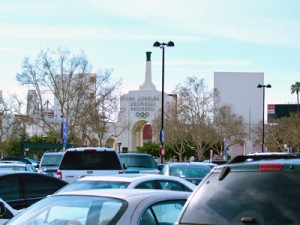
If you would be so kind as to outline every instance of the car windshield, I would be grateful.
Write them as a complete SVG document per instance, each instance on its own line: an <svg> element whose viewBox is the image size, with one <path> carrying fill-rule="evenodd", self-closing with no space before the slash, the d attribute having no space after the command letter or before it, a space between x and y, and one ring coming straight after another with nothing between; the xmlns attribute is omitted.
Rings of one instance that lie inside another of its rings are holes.
<svg viewBox="0 0 300 225"><path fill-rule="evenodd" d="M261 172L259 176L255 173L243 172L241 171L236 173L229 173L223 180L219 180L219 173L213 173L207 179L196 191L188 205L181 219L180 223L199 224L222 224L226 225L235 224L239 224L242 217L252 217L257 219L259 224L273 225L288 224L300 224L299 217L300 183L300 173L279 173ZM224 202L227 202L224 208Z"/></svg>
<svg viewBox="0 0 300 225"><path fill-rule="evenodd" d="M113 181L88 181L82 180L84 181L75 181L64 187L60 190L57 192L64 192L80 190L101 189L105 189L118 188L120 189L125 188L129 185L129 182Z"/></svg>
<svg viewBox="0 0 300 225"><path fill-rule="evenodd" d="M106 224L113 220L117 221L127 207L127 202L121 199L101 197L83 196L51 196L42 200L21 212L6 224L21 225L29 225L33 224L38 225L67 224L100 224L104 221L108 221Z"/></svg>
<svg viewBox="0 0 300 225"><path fill-rule="evenodd" d="M170 170L170 175L185 178L202 178L206 176L210 171L210 168L207 166L203 166L185 165L181 165L179 166L171 167Z"/></svg>
<svg viewBox="0 0 300 225"><path fill-rule="evenodd" d="M121 160L125 163L127 167L132 167L149 168L157 168L157 166L152 156L142 155L120 155Z"/></svg>
<svg viewBox="0 0 300 225"><path fill-rule="evenodd" d="M42 164L40 165L45 166L59 166L60 163L63 156L64 155L56 155L52 154L54 155L44 155L43 157Z"/></svg>

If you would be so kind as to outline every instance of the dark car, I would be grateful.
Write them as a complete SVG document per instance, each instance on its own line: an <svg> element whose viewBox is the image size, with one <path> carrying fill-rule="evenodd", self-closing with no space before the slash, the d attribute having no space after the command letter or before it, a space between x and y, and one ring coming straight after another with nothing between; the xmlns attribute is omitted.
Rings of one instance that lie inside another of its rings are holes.
<svg viewBox="0 0 300 225"><path fill-rule="evenodd" d="M237 224L270 225L295 224L300 224L299 204L300 198L300 159L259 159L247 162L248 156L243 159L241 157L227 164L216 167L212 171L199 185L190 198L183 209L177 223L176 224L186 225L191 224L195 225L204 224L209 225L214 224L233 225Z"/></svg>
<svg viewBox="0 0 300 225"><path fill-rule="evenodd" d="M53 193L67 184L67 182L58 179L44 174L35 173L31 172L18 172L20 173L0 172L0 197L15 209L21 209L25 208L47 196Z"/></svg>
<svg viewBox="0 0 300 225"><path fill-rule="evenodd" d="M123 171L126 173L152 173L157 174L159 173L158 166L152 155L144 153L120 153L119 156L122 162L125 163L125 164L127 168Z"/></svg>
<svg viewBox="0 0 300 225"><path fill-rule="evenodd" d="M211 169L208 165L197 163L168 163L163 166L163 167L159 173L164 175L175 176L180 177L187 180L194 184L198 185L201 181L211 170Z"/></svg>

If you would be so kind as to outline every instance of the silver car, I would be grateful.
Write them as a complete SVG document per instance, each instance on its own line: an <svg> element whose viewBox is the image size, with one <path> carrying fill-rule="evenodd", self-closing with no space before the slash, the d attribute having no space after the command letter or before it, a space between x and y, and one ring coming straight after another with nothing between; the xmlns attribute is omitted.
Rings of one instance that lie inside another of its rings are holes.
<svg viewBox="0 0 300 225"><path fill-rule="evenodd" d="M102 176L87 176L79 179L65 186L57 192L63 192L79 190L100 189L118 188L135 189L154 189L171 190L192 192L197 186L189 182L184 179L178 177L172 176L145 174L118 174L120 175Z"/></svg>
<svg viewBox="0 0 300 225"><path fill-rule="evenodd" d="M176 220L191 192L166 191L162 190L122 189L97 189L91 190L68 192L55 194L47 197L21 212L8 222L7 225L67 225L142 225L165 224L173 224Z"/></svg>

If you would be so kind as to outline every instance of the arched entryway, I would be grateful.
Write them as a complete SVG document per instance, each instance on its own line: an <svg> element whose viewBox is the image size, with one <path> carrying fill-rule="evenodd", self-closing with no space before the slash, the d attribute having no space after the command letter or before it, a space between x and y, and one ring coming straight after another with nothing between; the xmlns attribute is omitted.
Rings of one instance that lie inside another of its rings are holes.
<svg viewBox="0 0 300 225"><path fill-rule="evenodd" d="M133 151L136 151L137 147L143 146L145 142L153 141L152 140L152 126L148 122L144 120L139 120L141 121L137 121L133 126L132 133L132 135Z"/></svg>

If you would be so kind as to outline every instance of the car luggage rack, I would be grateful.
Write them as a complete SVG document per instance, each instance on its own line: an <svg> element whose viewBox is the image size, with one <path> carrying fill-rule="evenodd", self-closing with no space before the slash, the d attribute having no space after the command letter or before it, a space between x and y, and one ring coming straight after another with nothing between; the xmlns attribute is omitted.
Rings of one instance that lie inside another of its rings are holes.
<svg viewBox="0 0 300 225"><path fill-rule="evenodd" d="M294 153L278 154L274 153L276 154L269 153L271 154L262 154L244 155L239 155L233 158L226 163L228 164L244 162L247 162L263 160L283 159L300 159L300 153Z"/></svg>

